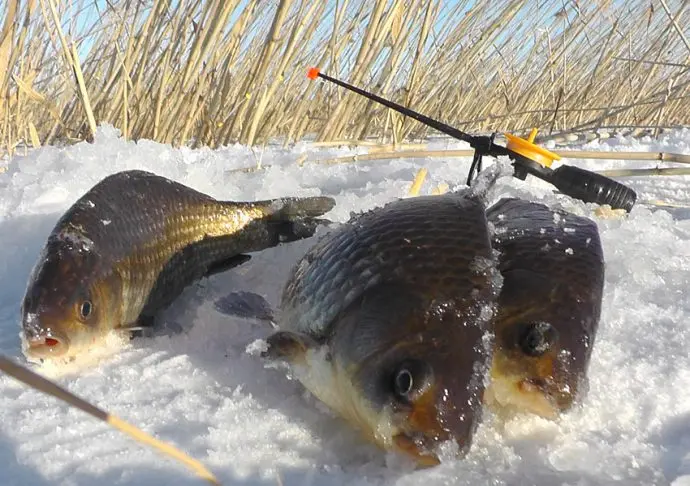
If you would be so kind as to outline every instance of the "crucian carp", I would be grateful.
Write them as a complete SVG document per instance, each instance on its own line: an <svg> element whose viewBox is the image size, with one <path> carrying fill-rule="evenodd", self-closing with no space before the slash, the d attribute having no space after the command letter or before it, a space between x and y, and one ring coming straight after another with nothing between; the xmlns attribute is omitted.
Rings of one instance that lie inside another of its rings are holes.
<svg viewBox="0 0 690 486"><path fill-rule="evenodd" d="M506 197L489 208L487 216L494 229L492 241L499 254L499 266L503 279L497 314L493 324L495 339L490 385L486 393L486 402L496 411L532 413L552 419L569 409L577 399L583 395L587 386L587 371L599 323L604 282L604 258L597 225L593 220L540 204Z"/></svg>
<svg viewBox="0 0 690 486"><path fill-rule="evenodd" d="M247 261L252 253L290 241L311 236L322 221L317 218L334 207L334 199L326 197L284 198L253 202L220 201L169 179L145 171L125 171L106 177L80 198L57 222L32 272L22 306L22 340L24 353L30 359L59 358L74 356L84 349L94 346L112 330L121 330L125 332L151 325L156 314L171 303L189 285L205 276L228 269Z"/></svg>
<svg viewBox="0 0 690 486"><path fill-rule="evenodd" d="M355 217L326 235L297 263L285 287L277 319L280 330L269 337L266 357L287 362L295 376L318 398L363 432L365 436L385 449L401 451L423 465L438 464L437 446L451 439L462 452L467 450L480 419L482 399L492 346L487 333L501 281L493 255L483 202L469 191L458 193L398 200Z"/></svg>

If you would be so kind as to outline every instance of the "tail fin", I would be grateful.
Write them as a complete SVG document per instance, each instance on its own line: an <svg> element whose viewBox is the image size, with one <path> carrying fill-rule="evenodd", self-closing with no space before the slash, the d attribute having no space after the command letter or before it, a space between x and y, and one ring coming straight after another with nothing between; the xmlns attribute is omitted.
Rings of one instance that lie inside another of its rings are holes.
<svg viewBox="0 0 690 486"><path fill-rule="evenodd" d="M269 219L273 220L288 221L293 221L305 218L314 218L322 215L330 211L336 204L334 199L330 197L317 196L311 197L296 198L292 197L257 202L253 204L266 207L270 213Z"/></svg>
<svg viewBox="0 0 690 486"><path fill-rule="evenodd" d="M236 208L239 205L259 209L261 216L254 219L241 230L225 236L233 252L230 256L234 257L239 253L249 253L261 251L284 243L291 242L312 237L320 225L329 225L332 221L318 217L332 209L335 205L335 199L328 197L290 197L251 202L222 202Z"/></svg>
<svg viewBox="0 0 690 486"><path fill-rule="evenodd" d="M315 232L318 226L331 224L330 220L318 217L330 211L335 205L335 200L330 197L314 196L316 197L290 197L256 202L254 204L262 206L269 211L266 220L269 231L277 240L274 244L289 242L311 237Z"/></svg>
<svg viewBox="0 0 690 486"><path fill-rule="evenodd" d="M282 198L256 202L255 205L263 206L268 212L266 219L267 228L276 240L274 244L289 242L311 237L320 225L330 225L330 220L317 217L329 212L335 205L334 198L317 196L300 198L294 197Z"/></svg>
<svg viewBox="0 0 690 486"><path fill-rule="evenodd" d="M327 226L332 223L329 219L313 218L308 217L294 220L290 220L268 221L268 227L277 234L279 244L283 243L295 241L313 236L320 225Z"/></svg>

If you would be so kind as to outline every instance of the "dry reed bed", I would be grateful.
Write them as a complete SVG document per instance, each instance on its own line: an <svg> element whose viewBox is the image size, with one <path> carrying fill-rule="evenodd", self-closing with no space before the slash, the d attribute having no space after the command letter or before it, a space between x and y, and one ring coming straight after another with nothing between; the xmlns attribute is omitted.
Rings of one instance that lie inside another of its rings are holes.
<svg viewBox="0 0 690 486"><path fill-rule="evenodd" d="M427 129L371 102L320 82L309 82L305 76L307 66L318 65L328 72L467 130L521 130L535 125L547 131L577 130L597 126L670 126L689 122L690 46L682 30L687 2L563 1L494 0L490 2L418 0L69 0L0 0L0 143L11 152L21 143L34 145L90 138L98 122L115 124L128 139L148 138L167 143L216 146L234 142L254 144L278 137L288 142L315 135L317 140L376 138L394 143L427 135Z"/></svg>

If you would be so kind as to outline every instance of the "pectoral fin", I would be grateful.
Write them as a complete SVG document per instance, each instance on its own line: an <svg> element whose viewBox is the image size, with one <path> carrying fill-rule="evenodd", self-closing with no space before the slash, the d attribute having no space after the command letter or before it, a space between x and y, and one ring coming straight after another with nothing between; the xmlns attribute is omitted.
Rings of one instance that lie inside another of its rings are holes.
<svg viewBox="0 0 690 486"><path fill-rule="evenodd" d="M219 312L226 315L244 318L261 320L266 321L273 321L274 319L272 306L264 297L255 293L241 291L231 293L226 296L219 299L214 302L214 308Z"/></svg>
<svg viewBox="0 0 690 486"><path fill-rule="evenodd" d="M304 334L287 331L278 331L270 336L267 340L268 349L261 354L262 357L272 360L280 361L284 361L290 364L303 364L308 350L317 346L319 344L308 335Z"/></svg>
<svg viewBox="0 0 690 486"><path fill-rule="evenodd" d="M117 329L129 334L131 339L148 336L152 334L152 330L156 324L155 320L155 316L147 315L140 315L137 320L131 323L119 326Z"/></svg>

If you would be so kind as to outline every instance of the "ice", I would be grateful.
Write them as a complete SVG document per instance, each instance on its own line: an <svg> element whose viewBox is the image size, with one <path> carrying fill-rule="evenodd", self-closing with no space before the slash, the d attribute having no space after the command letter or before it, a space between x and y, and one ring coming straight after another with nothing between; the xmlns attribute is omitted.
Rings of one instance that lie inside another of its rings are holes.
<svg viewBox="0 0 690 486"><path fill-rule="evenodd" d="M208 465L224 484L262 485L578 485L690 485L690 217L690 176L624 178L638 193L639 203L627 218L598 217L595 206L553 194L553 188L540 180L501 177L492 189L492 198L519 196L597 219L606 258L606 283L601 321L590 368L590 390L583 402L555 423L534 417L515 417L504 423L487 414L466 459L455 460L450 452L438 468L413 471L408 463L365 442L347 423L329 413L281 368L268 369L256 354L271 331L270 322L231 318L217 311L213 303L235 291L255 292L275 306L290 268L314 242L300 241L255 255L247 264L190 287L163 316L170 332L130 341L81 369L36 368L81 396L182 449ZM362 149L316 148L305 142L287 148L272 144L263 149L233 145L218 150L178 148L146 141L123 141L115 128L100 127L94 144L42 148L9 160L7 172L0 175L0 236L4 245L0 258L0 352L22 360L19 336L19 308L30 272L50 231L63 211L100 179L116 171L134 168L153 171L221 199L251 200L293 195L330 195L338 200L330 218L344 222L350 214L405 196L420 167L430 170L422 194L445 182L455 191L463 186L471 160L434 158L363 162L334 165L315 164L308 161L355 154ZM0 483L4 485L180 485L203 484L188 471L87 416L0 375ZM584 147L589 150L690 152L690 130L676 130L656 141L619 138L593 141ZM562 160L590 169L640 166L632 161ZM642 203L657 199L685 207L660 209ZM466 145L435 138L438 148L460 148ZM259 160L266 170L240 173L234 170L256 166ZM305 155L308 160L301 168L296 162Z"/></svg>

